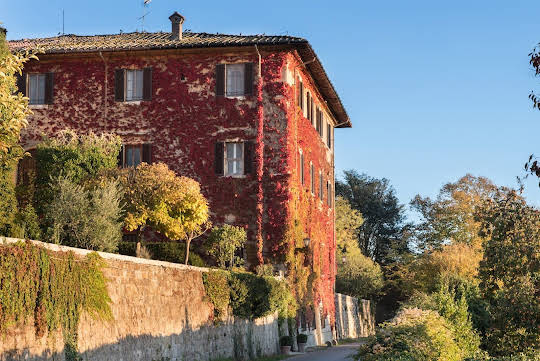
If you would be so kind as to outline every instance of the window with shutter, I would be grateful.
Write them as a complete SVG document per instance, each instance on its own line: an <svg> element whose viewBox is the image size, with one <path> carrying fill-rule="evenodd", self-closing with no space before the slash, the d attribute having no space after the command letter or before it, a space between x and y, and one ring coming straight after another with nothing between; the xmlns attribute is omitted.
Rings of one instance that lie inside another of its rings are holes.
<svg viewBox="0 0 540 361"><path fill-rule="evenodd" d="M311 192L313 194L315 194L315 171L314 166L311 162L310 167Z"/></svg>
<svg viewBox="0 0 540 361"><path fill-rule="evenodd" d="M29 104L35 105L38 104L46 104L45 100L46 100L45 94L46 92L46 78L47 78L46 74L28 74L28 90Z"/></svg>
<svg viewBox="0 0 540 361"><path fill-rule="evenodd" d="M306 184L305 183L304 165L304 155L301 149L300 152L300 180L302 185Z"/></svg>
<svg viewBox="0 0 540 361"><path fill-rule="evenodd" d="M327 125L327 145L331 150L332 144L332 128L330 124L328 122Z"/></svg>
<svg viewBox="0 0 540 361"><path fill-rule="evenodd" d="M311 106L312 104L311 99L311 95L309 91L306 94L306 114L307 119L311 121Z"/></svg>
<svg viewBox="0 0 540 361"><path fill-rule="evenodd" d="M323 188L324 190L323 185L324 185L323 181L323 177L322 172L319 172L319 197L322 201L324 197Z"/></svg>
<svg viewBox="0 0 540 361"><path fill-rule="evenodd" d="M244 175L244 142L225 142L225 175L233 176Z"/></svg>
<svg viewBox="0 0 540 361"><path fill-rule="evenodd" d="M330 181L327 181L327 204L330 208L332 206L332 202L331 187Z"/></svg>
<svg viewBox="0 0 540 361"><path fill-rule="evenodd" d="M116 69L115 72L115 101L118 101L123 102L125 99L124 81L125 77L125 70L123 69Z"/></svg>
<svg viewBox="0 0 540 361"><path fill-rule="evenodd" d="M139 165L143 160L143 145L138 144L136 145L124 145L122 154L123 158L123 162L122 163L123 167L135 167Z"/></svg>

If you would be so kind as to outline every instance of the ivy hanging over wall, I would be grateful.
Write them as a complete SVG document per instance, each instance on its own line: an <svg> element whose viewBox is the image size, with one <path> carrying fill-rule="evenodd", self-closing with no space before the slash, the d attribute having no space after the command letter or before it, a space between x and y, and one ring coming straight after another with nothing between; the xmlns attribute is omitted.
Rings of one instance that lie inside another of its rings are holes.
<svg viewBox="0 0 540 361"><path fill-rule="evenodd" d="M81 313L86 311L93 319L112 320L110 301L102 271L105 263L97 253L90 253L84 258L76 258L72 252L52 252L28 242L13 244L0 244L0 334L5 333L10 326L26 323L33 318L37 336L43 336L47 332L61 330L64 338L66 359L74 359L77 354L77 331Z"/></svg>
<svg viewBox="0 0 540 361"><path fill-rule="evenodd" d="M285 281L279 280L271 276L259 276L245 272L211 271L203 274L203 281L208 298L214 307L214 321L217 322L223 321L232 310L232 315L245 319L254 319L267 316L277 311L279 318L290 318L296 316L296 302Z"/></svg>

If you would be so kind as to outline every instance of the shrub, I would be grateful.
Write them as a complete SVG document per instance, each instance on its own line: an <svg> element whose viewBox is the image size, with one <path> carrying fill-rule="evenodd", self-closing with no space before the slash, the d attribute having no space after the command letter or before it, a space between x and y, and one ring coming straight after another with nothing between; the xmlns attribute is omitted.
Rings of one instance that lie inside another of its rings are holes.
<svg viewBox="0 0 540 361"><path fill-rule="evenodd" d="M380 266L369 258L363 255L359 251L354 253L349 252L345 254L345 263L341 257L338 260L338 270L336 278L336 292L343 293L357 298L370 299L376 298L384 285L383 273Z"/></svg>
<svg viewBox="0 0 540 361"><path fill-rule="evenodd" d="M208 252L215 260L219 268L231 268L243 265L243 259L234 255L239 248L244 246L247 236L244 228L225 224L220 227L214 227L209 235L208 240L209 247Z"/></svg>
<svg viewBox="0 0 540 361"><path fill-rule="evenodd" d="M184 263L185 257L185 244L177 242L143 242L142 246L146 248L151 254L151 259L175 263ZM118 253L124 255L136 257L136 242L120 242L118 245ZM188 264L193 266L202 267L206 267L206 264L199 254L191 252Z"/></svg>
<svg viewBox="0 0 540 361"><path fill-rule="evenodd" d="M15 215L17 211L17 204L15 194L15 188L13 182L13 168L11 167L3 168L5 167L0 167L0 235L9 236L13 236L13 229L15 221Z"/></svg>
<svg viewBox="0 0 540 361"><path fill-rule="evenodd" d="M292 346L294 341L292 337L290 336L281 336L280 339L280 346Z"/></svg>
<svg viewBox="0 0 540 361"><path fill-rule="evenodd" d="M66 177L59 177L50 182L50 188L54 197L45 208L44 221L49 226L46 236L50 242L100 251L115 251L122 236L122 229L120 199L123 195L117 182L112 181L106 182L101 185L88 189L74 183Z"/></svg>
<svg viewBox="0 0 540 361"><path fill-rule="evenodd" d="M35 152L36 164L36 190L35 199L36 209L39 215L43 214L43 208L53 200L54 195L50 187L50 183L52 179L61 175L75 184L79 184L84 180L95 177L102 171L106 169L113 169L117 167L117 158L120 151L121 143L120 137L110 134L96 135L92 133L85 135L78 135L73 131L68 129L59 132L58 136L54 138L46 138L37 148Z"/></svg>
<svg viewBox="0 0 540 361"><path fill-rule="evenodd" d="M255 273L259 276L273 276L274 272L274 269L272 264L261 264L263 265L258 265L256 266Z"/></svg>
<svg viewBox="0 0 540 361"><path fill-rule="evenodd" d="M308 336L305 334L298 334L297 337L297 342L300 343L307 343Z"/></svg>
<svg viewBox="0 0 540 361"><path fill-rule="evenodd" d="M211 271L203 273L203 282L207 296L214 307L214 321L221 321L226 317L230 302L229 280L228 273L221 271Z"/></svg>
<svg viewBox="0 0 540 361"><path fill-rule="evenodd" d="M367 343L360 348L357 359L368 361L406 360L411 361L459 361L463 359L459 348L454 339L451 326L448 322L435 311L405 308L399 312L393 320L382 325L375 335L371 337Z"/></svg>

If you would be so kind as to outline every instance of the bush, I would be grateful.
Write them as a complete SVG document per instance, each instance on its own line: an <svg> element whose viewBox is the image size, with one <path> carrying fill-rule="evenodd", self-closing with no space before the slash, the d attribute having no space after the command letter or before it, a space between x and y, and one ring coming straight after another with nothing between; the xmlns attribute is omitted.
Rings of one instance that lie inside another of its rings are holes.
<svg viewBox="0 0 540 361"><path fill-rule="evenodd" d="M243 259L234 255L239 248L244 246L247 236L244 228L234 226L226 224L220 227L214 227L211 232L208 238L209 249L208 250L209 254L213 257L220 268L228 268L230 269L234 267L243 265Z"/></svg>
<svg viewBox="0 0 540 361"><path fill-rule="evenodd" d="M143 242L142 245L151 253L151 259L175 263L184 263L185 257L185 243L174 242ZM136 242L120 242L118 246L118 253L124 255L136 257ZM190 253L190 256L188 264L193 266L202 267L206 267L206 262L196 253Z"/></svg>
<svg viewBox="0 0 540 361"><path fill-rule="evenodd" d="M281 336L280 339L280 346L292 346L294 341L292 337L290 336Z"/></svg>
<svg viewBox="0 0 540 361"><path fill-rule="evenodd" d="M380 266L367 257L358 252L354 253L347 253L345 261L338 259L338 270L336 278L336 291L344 294L363 299L375 299L384 285L384 280L382 271Z"/></svg>
<svg viewBox="0 0 540 361"><path fill-rule="evenodd" d="M298 334L297 337L297 342L300 343L307 343L308 336L305 334Z"/></svg>
<svg viewBox="0 0 540 361"><path fill-rule="evenodd" d="M122 229L120 200L122 196L122 192L117 182L112 181L106 182L96 187L87 189L74 183L66 177L58 177L48 185L55 197L44 208L44 223L48 225L46 236L49 241L54 243L100 251L106 251L111 252L115 251L122 236Z"/></svg>
<svg viewBox="0 0 540 361"><path fill-rule="evenodd" d="M202 274L203 282L207 296L214 307L214 321L221 321L226 317L230 302L229 280L228 273L221 271L212 271L210 272L206 272Z"/></svg>
<svg viewBox="0 0 540 361"><path fill-rule="evenodd" d="M12 167L5 168L0 166L0 235L9 236L13 236L13 229L15 221L15 215L17 211L17 204L15 194L15 187L13 181L13 171Z"/></svg>
<svg viewBox="0 0 540 361"><path fill-rule="evenodd" d="M461 352L454 339L451 325L435 311L405 308L399 312L393 320L383 324L374 337L370 337L369 341L360 348L357 358L364 361L402 360L413 361L458 361L463 360Z"/></svg>
<svg viewBox="0 0 540 361"><path fill-rule="evenodd" d="M49 185L52 179L61 175L75 184L79 184L84 180L95 177L103 170L116 168L121 145L121 140L118 136L110 134L96 135L92 133L85 135L77 135L73 130L62 130L56 138L45 139L37 148L35 152L36 166L36 190L35 199L36 209L39 215L43 214L43 208L55 198Z"/></svg>

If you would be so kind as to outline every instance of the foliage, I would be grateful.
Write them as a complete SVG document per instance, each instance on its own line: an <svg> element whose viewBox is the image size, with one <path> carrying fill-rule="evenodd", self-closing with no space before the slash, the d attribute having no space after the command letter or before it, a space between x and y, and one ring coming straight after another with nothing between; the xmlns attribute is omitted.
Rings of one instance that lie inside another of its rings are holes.
<svg viewBox="0 0 540 361"><path fill-rule="evenodd" d="M302 333L297 335L297 342L300 343L307 343L307 340L308 338L306 334L302 334Z"/></svg>
<svg viewBox="0 0 540 361"><path fill-rule="evenodd" d="M399 204L394 190L390 185L387 179L378 179L370 177L365 174L358 174L355 170L345 171L343 181L336 181L336 195L342 197L348 201L352 208L360 212L364 221L358 232L358 242L363 254L371 258L379 264L387 264L399 258L401 254L408 253L408 226L404 224L405 217L403 206Z"/></svg>
<svg viewBox="0 0 540 361"><path fill-rule="evenodd" d="M280 346L292 346L294 342L293 338L291 336L285 335L287 336L281 336L279 342L280 342Z"/></svg>
<svg viewBox="0 0 540 361"><path fill-rule="evenodd" d="M185 244L174 242L143 242L140 246L146 248L151 255L151 259L175 263L184 263L185 257ZM136 242L120 242L118 246L118 253L124 255L136 257ZM206 264L199 254L193 252L190 254L189 265L200 267L206 267Z"/></svg>
<svg viewBox="0 0 540 361"><path fill-rule="evenodd" d="M104 265L103 260L94 252L82 259L76 258L71 252L63 253L53 253L27 242L0 246L0 333L6 332L9 327L17 325L33 317L37 335L41 336L47 331L62 330L67 345L66 349L76 349L78 324L81 312L85 311L92 317L96 319L111 320L112 316L105 280L101 270Z"/></svg>
<svg viewBox="0 0 540 361"><path fill-rule="evenodd" d="M45 206L44 222L49 225L46 236L50 242L100 251L115 251L122 236L121 208L120 201L122 193L117 182L113 181L108 181L94 187L86 188L73 182L64 176L52 180L49 186L54 197L49 204Z"/></svg>
<svg viewBox="0 0 540 361"><path fill-rule="evenodd" d="M208 202L202 194L198 182L188 177L179 177L163 163L150 164L142 163L136 168L128 168L121 171L120 178L125 190L126 211L125 226L126 230L131 231L137 230L141 231L146 225L172 240L186 240L186 251L185 264L189 262L189 247L192 240L206 231L209 227L209 215Z"/></svg>
<svg viewBox="0 0 540 361"><path fill-rule="evenodd" d="M246 319L253 319L263 317L271 314L277 311L280 318L288 318L296 316L296 301L285 282L272 277L262 277L246 272L236 272L213 271L203 274L203 278L206 292L214 306L214 311L215 320L222 320L226 314L226 310L230 307L234 316Z"/></svg>
<svg viewBox="0 0 540 361"><path fill-rule="evenodd" d="M247 238L246 232L244 228L226 224L219 227L214 227L210 233L208 239L209 247L208 252L216 261L219 268L231 268L243 265L243 258L235 256L236 251L244 246Z"/></svg>
<svg viewBox="0 0 540 361"><path fill-rule="evenodd" d="M255 269L255 273L259 276L273 276L274 271L273 266L272 264L263 264L261 265L257 265Z"/></svg>
<svg viewBox="0 0 540 361"><path fill-rule="evenodd" d="M205 290L210 302L211 302L214 307L214 321L222 321L226 316L230 302L229 279L227 272L223 271L210 271L202 274Z"/></svg>
<svg viewBox="0 0 540 361"><path fill-rule="evenodd" d="M99 135L92 133L84 135L79 135L69 129L60 131L55 138L47 138L39 144L35 152L36 166L36 175L35 182L36 186L35 203L38 214L43 215L44 207L52 201L55 196L54 191L50 186L52 179L61 175L75 184L80 184L84 181L97 177L100 172L106 169L113 169L117 167L117 158L120 150L121 140L118 136L106 133Z"/></svg>
<svg viewBox="0 0 540 361"><path fill-rule="evenodd" d="M346 253L349 251L359 249L357 232L364 222L362 215L358 210L352 208L348 201L341 197L337 197L335 201L335 218L336 238L337 248L340 253Z"/></svg>
<svg viewBox="0 0 540 361"><path fill-rule="evenodd" d="M540 211L527 205L525 201L515 194L505 194L487 203L482 231L486 239L484 257L480 265L481 288L491 305L492 320L488 336L488 347L496 355L509 355L518 350L524 350L530 347L540 350L540 296Z"/></svg>
<svg viewBox="0 0 540 361"><path fill-rule="evenodd" d="M443 186L435 200L430 199L429 197L423 198L417 195L411 203L412 207L420 214L422 221L415 227L416 247L422 250L428 250L440 247L445 244L454 244L459 243L471 246L478 251L482 247L483 238L479 234L481 223L478 218L478 213L485 201L494 197L499 190L489 179L482 177L477 177L467 174L454 183L448 183ZM501 187L501 191L506 190Z"/></svg>
<svg viewBox="0 0 540 361"><path fill-rule="evenodd" d="M435 311L405 308L391 321L383 324L377 332L365 345L361 346L357 359L365 361L385 361L389 360L426 361L456 361L463 360L462 354L454 338L451 325Z"/></svg>
<svg viewBox="0 0 540 361"><path fill-rule="evenodd" d="M359 252L350 252L338 256L338 270L336 278L336 291L342 293L363 299L375 299L381 291L384 285L384 279L381 267L369 258L364 256ZM345 256L345 262L341 256Z"/></svg>
<svg viewBox="0 0 540 361"><path fill-rule="evenodd" d="M15 216L17 212L17 203L15 195L15 188L13 182L13 168L8 168L6 169L0 169L0 235L12 236L14 232L15 220Z"/></svg>
<svg viewBox="0 0 540 361"><path fill-rule="evenodd" d="M469 313L467 299L462 289L459 298L455 291L446 285L441 285L438 291L430 295L422 293L415 293L411 299L406 303L405 308L419 308L425 310L431 310L435 311L447 321L452 328L454 340L461 352L463 358L468 358L477 356L480 351L480 337L474 329Z"/></svg>
<svg viewBox="0 0 540 361"><path fill-rule="evenodd" d="M36 55L30 52L22 53L11 53L8 48L5 37L5 32L0 31L0 172L3 173L12 166L17 159L22 155L22 150L18 144L21 130L26 127L27 123L26 117L32 113L28 107L28 98L24 97L21 92L17 92L16 75L21 75L24 63L31 59L37 59Z"/></svg>

